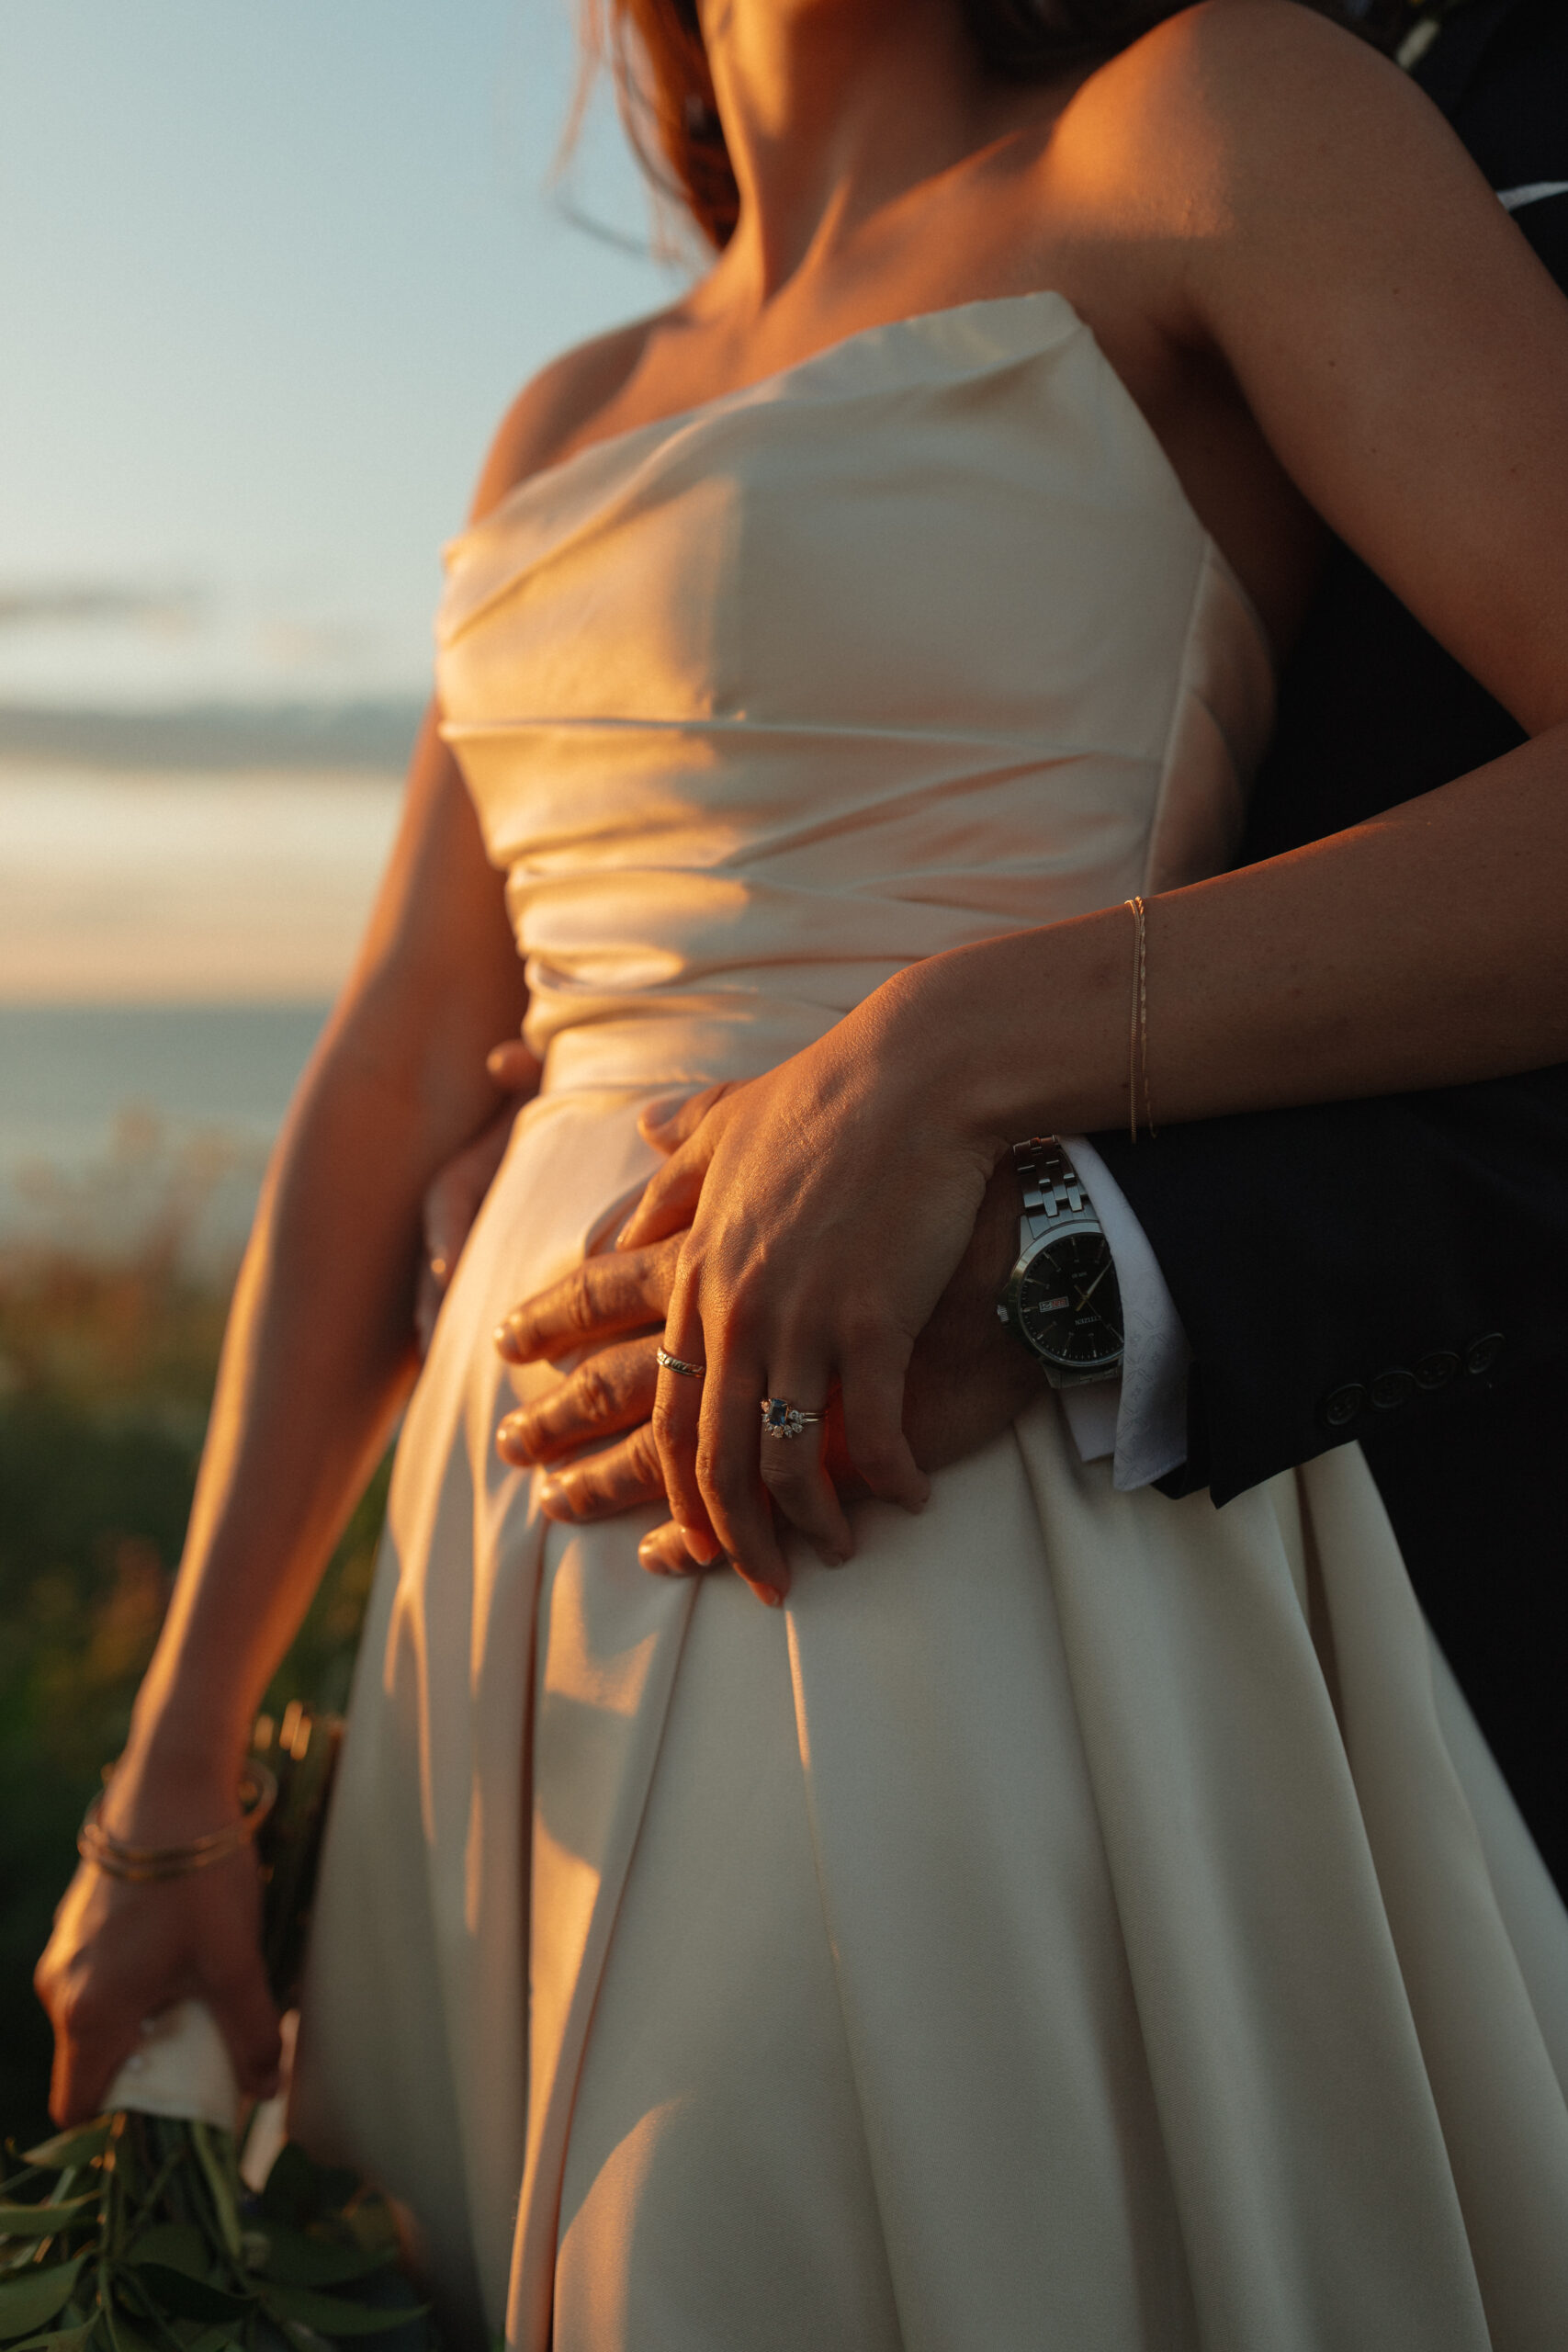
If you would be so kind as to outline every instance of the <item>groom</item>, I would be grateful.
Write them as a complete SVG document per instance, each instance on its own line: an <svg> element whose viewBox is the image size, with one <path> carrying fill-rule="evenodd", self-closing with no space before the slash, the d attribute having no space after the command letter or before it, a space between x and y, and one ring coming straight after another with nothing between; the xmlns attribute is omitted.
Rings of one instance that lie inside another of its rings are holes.
<svg viewBox="0 0 1568 2352"><path fill-rule="evenodd" d="M1363 1442L1424 1608L1561 1889L1568 1894L1568 1066L1514 1079L1416 1095L1194 1123L1133 1148L1121 1134L1092 1139L1152 1245L1190 1346L1182 1432L1152 1464L1173 1497L1207 1487L1216 1507L1263 1478L1352 1438ZM1269 856L1360 821L1505 752L1521 730L1337 542L1281 687L1278 736L1257 786L1239 864ZM1450 120L1560 285L1568 286L1568 7L1560 0L1437 0L1412 17L1400 54ZM908 1408L917 1454L934 1466L1005 1428L1032 1391L1033 1368L995 1321L994 1303L1016 1244L1018 1208L1010 1170L998 1178L975 1243L913 1363ZM600 1517L660 1493L647 1420L654 1383L650 1340L606 1353L502 1436L513 1460L564 1463L577 1446L621 1431L617 1443L566 1467L559 1492L575 1517ZM667 1250L589 1260L570 1290L513 1320L530 1351L553 1353L660 1320L672 1258Z"/></svg>
<svg viewBox="0 0 1568 2352"><path fill-rule="evenodd" d="M1121 1136L1095 1139L1152 1241L1192 1347L1187 1463L1168 1490L1208 1486L1215 1502L1347 1437L1361 1441L1425 1610L1562 1891L1568 1895L1568 1066L1524 1077L1416 1096L1192 1125L1134 1153ZM1498 756L1523 739L1518 729L1343 546L1337 545L1282 682L1276 741L1258 783L1237 863L1249 863L1357 822ZM1402 50L1559 284L1568 289L1568 10L1557 0L1442 0L1417 18Z"/></svg>

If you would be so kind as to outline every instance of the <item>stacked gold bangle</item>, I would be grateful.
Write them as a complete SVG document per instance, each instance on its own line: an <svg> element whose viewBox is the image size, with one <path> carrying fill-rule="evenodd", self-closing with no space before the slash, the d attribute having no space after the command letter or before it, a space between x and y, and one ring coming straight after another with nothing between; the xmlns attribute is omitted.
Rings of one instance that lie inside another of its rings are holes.
<svg viewBox="0 0 1568 2352"><path fill-rule="evenodd" d="M164 1847L141 1847L123 1842L101 1825L102 1792L89 1806L77 1837L77 1849L82 1858L115 1878L141 1884L185 1876L218 1863L253 1841L276 1800L276 1782L271 1771L254 1761L246 1766L240 1785L242 1817L220 1829L183 1844Z"/></svg>

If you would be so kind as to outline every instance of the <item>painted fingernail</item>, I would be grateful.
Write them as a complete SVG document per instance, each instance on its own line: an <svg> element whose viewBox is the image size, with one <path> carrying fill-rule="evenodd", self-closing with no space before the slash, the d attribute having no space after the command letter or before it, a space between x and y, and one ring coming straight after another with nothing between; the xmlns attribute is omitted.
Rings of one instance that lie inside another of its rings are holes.
<svg viewBox="0 0 1568 2352"><path fill-rule="evenodd" d="M547 1515L563 1519L571 1518L573 1514L570 1491L562 1480L546 1477L537 1487L537 1498L541 1510Z"/></svg>
<svg viewBox="0 0 1568 2352"><path fill-rule="evenodd" d="M632 1228L635 1219L629 1219L616 1231L612 1243L612 1249L617 1250L622 1247Z"/></svg>
<svg viewBox="0 0 1568 2352"><path fill-rule="evenodd" d="M502 1357L516 1361L516 1341L509 1322L503 1322L496 1327L492 1336L493 1344Z"/></svg>
<svg viewBox="0 0 1568 2352"><path fill-rule="evenodd" d="M718 1555L720 1547L716 1539L704 1531L681 1523L679 1530L682 1542L693 1559L702 1566L709 1566Z"/></svg>

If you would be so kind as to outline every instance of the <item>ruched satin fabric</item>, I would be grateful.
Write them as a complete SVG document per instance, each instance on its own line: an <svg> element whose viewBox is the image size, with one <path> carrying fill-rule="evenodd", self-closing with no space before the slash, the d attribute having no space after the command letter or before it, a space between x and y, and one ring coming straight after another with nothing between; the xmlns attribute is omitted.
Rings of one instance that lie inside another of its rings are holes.
<svg viewBox="0 0 1568 2352"><path fill-rule="evenodd" d="M403 1431L317 1908L296 2100L296 2126L412 2205L448 2309L526 2352L1561 2352L1568 2329L1568 1921L1424 1624L1360 1455L1346 1447L1225 1507L1111 1491L1108 1464L1082 1464L1050 1399L935 1485L922 1517L863 1506L853 1563L835 1574L799 1555L787 1609L764 1612L732 1579L653 1580L635 1560L650 1512L581 1532L549 1528L491 1442L514 1393L489 1343L500 1314L610 1236L653 1164L634 1121L654 1096L773 1066L915 956L1198 877L1227 862L1272 699L1259 626L1130 398L1065 300L1044 292L875 328L750 389L593 447L526 482L449 549L438 671L446 724L509 897L545 1070L461 1262Z"/></svg>

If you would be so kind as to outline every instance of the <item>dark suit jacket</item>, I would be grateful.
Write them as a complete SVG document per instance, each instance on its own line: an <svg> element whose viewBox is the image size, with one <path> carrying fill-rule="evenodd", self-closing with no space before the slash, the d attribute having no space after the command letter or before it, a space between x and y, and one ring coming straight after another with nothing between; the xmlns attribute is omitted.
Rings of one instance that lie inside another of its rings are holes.
<svg viewBox="0 0 1568 2352"><path fill-rule="evenodd" d="M1191 1124L1131 1148L1125 1134L1094 1138L1149 1234L1193 1345L1189 1462L1171 1492L1208 1486L1216 1505L1280 1469L1354 1437L1363 1442L1421 1600L1561 1887L1568 1894L1568 1066L1528 1076L1428 1093ZM1522 740L1516 725L1343 546L1336 545L1301 640L1283 673L1277 739L1257 786L1239 863L1253 862L1355 823L1497 756ZM1568 6L1563 0L1470 0L1451 16L1416 72L1498 189L1568 178ZM1516 220L1561 283L1568 287L1568 195L1522 206Z"/></svg>

